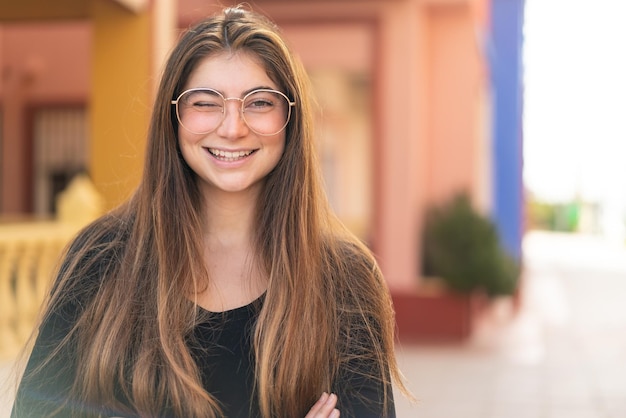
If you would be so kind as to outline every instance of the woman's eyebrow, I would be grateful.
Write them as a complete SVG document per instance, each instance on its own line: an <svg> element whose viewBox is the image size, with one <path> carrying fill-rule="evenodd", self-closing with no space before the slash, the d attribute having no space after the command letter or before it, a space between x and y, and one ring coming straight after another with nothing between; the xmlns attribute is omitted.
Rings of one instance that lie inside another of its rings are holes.
<svg viewBox="0 0 626 418"><path fill-rule="evenodd" d="M240 97L243 97L248 94L254 91L259 90L276 90L276 88L268 85L259 85L246 90L241 93ZM223 91L212 87L206 86L197 86L199 87L194 87L189 89L205 89L215 91L222 95L222 96L227 97L226 93Z"/></svg>
<svg viewBox="0 0 626 418"><path fill-rule="evenodd" d="M270 86L256 86L258 87L254 87L243 92L242 97L256 90L275 90L275 88Z"/></svg>
<svg viewBox="0 0 626 418"><path fill-rule="evenodd" d="M276 88L271 86L265 85L259 85L243 91L239 97L241 98L254 91L259 90L276 90ZM217 92L226 98L228 97L225 93L224 91L211 87L206 86L203 86L199 87L192 88L190 89L194 89L203 90L201 89L209 90Z"/></svg>

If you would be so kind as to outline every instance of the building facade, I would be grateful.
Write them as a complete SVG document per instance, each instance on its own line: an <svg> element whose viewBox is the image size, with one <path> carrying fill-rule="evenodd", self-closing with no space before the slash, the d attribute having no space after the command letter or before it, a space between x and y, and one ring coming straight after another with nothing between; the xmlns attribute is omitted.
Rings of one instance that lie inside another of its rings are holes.
<svg viewBox="0 0 626 418"><path fill-rule="evenodd" d="M408 292L420 286L420 232L426 208L445 200L458 191L466 191L480 210L494 216L511 252L519 256L521 236L521 124L514 119L521 116L521 89L517 63L502 71L503 51L512 46L513 58L521 56L520 27L493 23L520 22L522 0L256 0L250 4L277 22L310 73L319 105L319 150L330 200L341 219L373 248L393 292ZM76 172L87 171L110 209L127 198L136 185L141 171L151 100L165 55L180 32L203 17L220 9L214 3L200 0L31 0L0 4L0 108L2 112L0 138L0 217L47 216L53 211L55 195Z"/></svg>

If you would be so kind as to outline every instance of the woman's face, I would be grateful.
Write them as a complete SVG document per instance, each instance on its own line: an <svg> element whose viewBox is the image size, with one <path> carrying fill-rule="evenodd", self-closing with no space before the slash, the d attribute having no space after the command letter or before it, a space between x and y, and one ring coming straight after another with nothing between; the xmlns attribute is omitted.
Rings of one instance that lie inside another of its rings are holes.
<svg viewBox="0 0 626 418"><path fill-rule="evenodd" d="M184 90L205 88L210 90L202 90L178 101L179 118L187 128L180 123L178 129L180 149L185 160L198 176L202 189L210 193L221 192L237 193L255 191L280 160L285 146L285 128L277 133L270 132L272 124L276 125L276 118L286 118L277 114L288 111L289 106L279 111L272 107L279 105L285 107L281 97L274 95L279 103L266 102L266 92L262 91L260 96L249 96L244 104L245 120L241 111L243 102L235 99L244 98L249 92L260 89L278 90L278 86L270 79L265 70L254 55L242 51L235 53L225 52L202 59L191 73ZM208 133L193 133L209 131ZM223 101L222 97L230 100Z"/></svg>

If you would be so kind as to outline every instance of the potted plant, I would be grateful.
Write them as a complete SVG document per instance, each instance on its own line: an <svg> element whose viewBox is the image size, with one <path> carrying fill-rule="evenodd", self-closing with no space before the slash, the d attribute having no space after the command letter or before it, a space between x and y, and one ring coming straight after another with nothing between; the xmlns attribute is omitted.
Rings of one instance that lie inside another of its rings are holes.
<svg viewBox="0 0 626 418"><path fill-rule="evenodd" d="M400 334L410 338L464 339L470 335L474 322L474 317L494 296L513 295L517 289L519 274L519 264L503 250L499 240L496 228L492 221L475 210L467 194L460 193L444 204L430 208L426 214L422 235L423 248L422 269L425 277L421 292L410 301L398 296L394 300Z"/></svg>

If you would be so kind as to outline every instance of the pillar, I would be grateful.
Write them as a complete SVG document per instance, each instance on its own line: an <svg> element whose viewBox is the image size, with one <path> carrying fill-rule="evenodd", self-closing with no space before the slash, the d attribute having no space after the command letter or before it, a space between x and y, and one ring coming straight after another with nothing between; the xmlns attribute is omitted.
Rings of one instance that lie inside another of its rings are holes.
<svg viewBox="0 0 626 418"><path fill-rule="evenodd" d="M92 88L90 101L91 133L91 149L90 174L94 183L104 198L106 209L110 209L129 197L138 184L143 164L147 130L152 102L152 80L151 7L136 12L110 0L93 0L92 9L93 33Z"/></svg>
<svg viewBox="0 0 626 418"><path fill-rule="evenodd" d="M390 289L394 292L410 291L417 287L419 279L418 269L421 250L419 236L420 220L424 194L420 185L424 183L426 132L425 82L426 76L423 57L426 52L426 43L423 35L425 20L423 8L415 1L392 2L384 11L380 25L380 42L375 99L379 125L375 134L376 175L375 182L376 197L374 249Z"/></svg>
<svg viewBox="0 0 626 418"><path fill-rule="evenodd" d="M32 205L31 188L30 184L32 168L27 166L28 159L29 145L25 139L26 123L25 107L28 82L26 75L18 68L12 67L6 69L3 88L3 107L1 140L0 165L0 214L11 216L20 215L29 211Z"/></svg>

